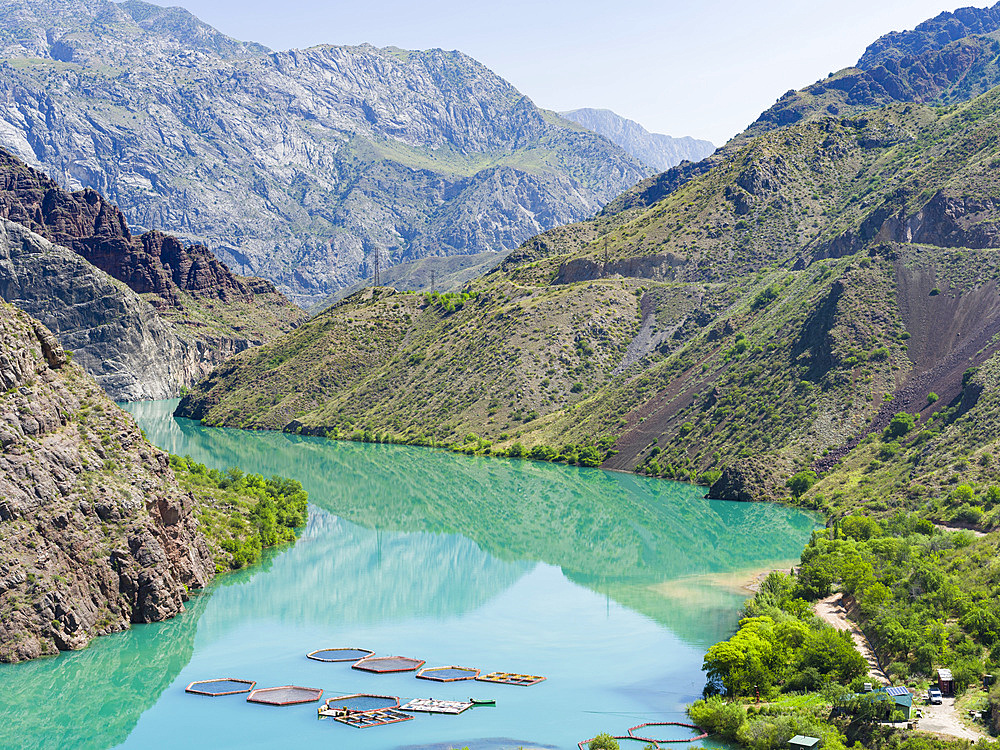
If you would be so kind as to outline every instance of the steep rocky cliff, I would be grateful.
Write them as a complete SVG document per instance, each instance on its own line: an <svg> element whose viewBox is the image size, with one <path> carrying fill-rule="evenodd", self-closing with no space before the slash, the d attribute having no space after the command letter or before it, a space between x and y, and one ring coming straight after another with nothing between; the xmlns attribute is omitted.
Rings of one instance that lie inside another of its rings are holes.
<svg viewBox="0 0 1000 750"><path fill-rule="evenodd" d="M0 649L0 661L15 661L82 647L94 636L126 629L130 624L161 620L180 612L188 589L204 586L215 572L211 556L196 527L191 498L180 490L169 468L166 455L147 444L130 418L112 403L78 365L71 362L50 331L13 306L0 304L0 421Z"/></svg>
<svg viewBox="0 0 1000 750"><path fill-rule="evenodd" d="M120 211L91 189L69 194L43 175L0 149L0 297L41 319L115 400L171 398L226 358L290 330L306 316L264 280L237 276L203 247L186 247L174 238L155 232L133 237Z"/></svg>
<svg viewBox="0 0 1000 750"><path fill-rule="evenodd" d="M685 161L698 162L715 151L715 147L711 142L690 137L673 137L648 131L638 123L606 109L582 108L559 113L564 117L605 137L618 145L627 153L656 172L662 172Z"/></svg>
<svg viewBox="0 0 1000 750"><path fill-rule="evenodd" d="M249 347L247 340L204 333L198 338L180 335L174 325L163 319L147 301L70 250L51 243L18 224L0 218L0 297L42 321L114 400L137 400L173 397L180 388L209 373L216 362Z"/></svg>
<svg viewBox="0 0 1000 750"><path fill-rule="evenodd" d="M318 302L330 292L372 275L376 253L382 267L422 257L510 250L541 230L590 216L607 201L645 176L642 166L606 140L538 107L491 71L461 53L329 46L275 53L227 39L184 12L135 2L20 0L17 12L0 18L6 39L0 89L0 143L71 188L93 187L121 207L132 226L165 231L208 246L233 269L267 277L302 303Z"/></svg>

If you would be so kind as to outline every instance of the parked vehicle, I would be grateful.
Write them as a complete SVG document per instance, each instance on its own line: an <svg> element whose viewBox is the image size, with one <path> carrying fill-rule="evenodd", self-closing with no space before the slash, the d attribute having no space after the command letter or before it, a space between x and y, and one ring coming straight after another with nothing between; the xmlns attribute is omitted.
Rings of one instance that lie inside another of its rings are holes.
<svg viewBox="0 0 1000 750"><path fill-rule="evenodd" d="M943 700L942 694L940 690L936 687L929 687L928 690L928 703L936 705L938 704L942 704Z"/></svg>

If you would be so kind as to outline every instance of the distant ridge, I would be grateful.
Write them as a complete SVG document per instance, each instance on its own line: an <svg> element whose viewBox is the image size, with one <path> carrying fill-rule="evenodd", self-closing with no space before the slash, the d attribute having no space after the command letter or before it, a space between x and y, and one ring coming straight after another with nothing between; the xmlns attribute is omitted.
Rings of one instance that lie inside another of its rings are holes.
<svg viewBox="0 0 1000 750"><path fill-rule="evenodd" d="M697 162L714 152L716 147L708 140L699 140L688 136L677 138L648 131L637 122L623 117L608 109L582 108L559 113L564 117L609 139L631 156L657 172L664 171L685 161Z"/></svg>
<svg viewBox="0 0 1000 750"><path fill-rule="evenodd" d="M265 277L304 307L319 303L338 290L373 276L376 255L381 269L425 258L509 251L540 231L589 217L648 174L648 169L611 141L540 108L505 80L462 52L330 45L278 52L227 37L180 8L166 9L136 0L120 4L101 0L19 0L0 14L0 95L0 145L72 190L92 187L118 206L136 231L158 230L206 247L238 274Z"/></svg>

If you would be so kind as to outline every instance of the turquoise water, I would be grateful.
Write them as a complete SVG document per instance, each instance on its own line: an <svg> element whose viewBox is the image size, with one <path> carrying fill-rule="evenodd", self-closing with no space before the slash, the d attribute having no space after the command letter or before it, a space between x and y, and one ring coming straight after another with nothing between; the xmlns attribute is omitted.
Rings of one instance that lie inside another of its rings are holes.
<svg viewBox="0 0 1000 750"><path fill-rule="evenodd" d="M343 443L280 434L208 428L170 416L175 401L128 405L152 443L213 466L297 477L310 493L310 519L297 545L275 552L253 569L222 577L174 620L99 639L86 650L28 664L0 667L4 722L0 722L0 747L79 748L240 748L321 747L373 749L412 748L569 748L601 731L617 733L645 720L683 720L683 706L701 693L703 651L733 629L743 595L733 584L752 572L796 559L818 519L808 514L775 506L706 502L701 488L616 473L531 462L473 458L425 449ZM249 704L240 696L212 698L184 694L188 682L216 677L252 678L261 686L296 684L325 689L325 697L355 692L452 699L493 697L498 705L453 716L425 716L387 727L356 729L315 717L315 704L280 708ZM470 682L439 684L414 679L413 674L375 675L304 658L308 651L341 645L424 659L428 666L458 665L544 675L547 681L528 688Z"/></svg>

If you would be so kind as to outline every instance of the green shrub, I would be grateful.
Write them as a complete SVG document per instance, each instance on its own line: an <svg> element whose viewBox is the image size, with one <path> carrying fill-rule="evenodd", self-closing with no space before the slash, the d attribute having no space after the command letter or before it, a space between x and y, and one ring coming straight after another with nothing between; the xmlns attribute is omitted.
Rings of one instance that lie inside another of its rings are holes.
<svg viewBox="0 0 1000 750"><path fill-rule="evenodd" d="M799 498L813 486L818 480L816 473L811 470L804 470L798 472L787 481L786 485L792 493L795 498Z"/></svg>
<svg viewBox="0 0 1000 750"><path fill-rule="evenodd" d="M688 714L696 725L711 734L720 736L725 739L734 740L738 731L746 719L746 710L741 704L728 702L720 696L716 695L702 700L698 700L688 708Z"/></svg>
<svg viewBox="0 0 1000 750"><path fill-rule="evenodd" d="M883 433L883 438L887 440L891 440L899 438L905 435L913 429L915 425L915 420L912 414L904 412L900 412L895 414Z"/></svg>
<svg viewBox="0 0 1000 750"><path fill-rule="evenodd" d="M603 733L598 735L590 742L589 746L590 750L620 750L620 744L609 734Z"/></svg>

